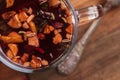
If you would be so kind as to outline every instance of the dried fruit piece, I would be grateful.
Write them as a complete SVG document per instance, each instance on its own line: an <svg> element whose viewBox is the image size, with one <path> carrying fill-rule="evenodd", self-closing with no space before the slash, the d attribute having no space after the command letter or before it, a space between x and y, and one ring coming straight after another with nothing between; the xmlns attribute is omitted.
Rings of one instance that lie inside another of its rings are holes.
<svg viewBox="0 0 120 80"><path fill-rule="evenodd" d="M56 34L54 38L53 36L53 43L56 44L60 43L62 41L62 37L61 34Z"/></svg>
<svg viewBox="0 0 120 80"><path fill-rule="evenodd" d="M30 32L32 31L28 31L24 33L27 38L31 37L36 36L36 33Z"/></svg>
<svg viewBox="0 0 120 80"><path fill-rule="evenodd" d="M35 23L31 21L30 23L29 21L30 29L31 31L37 34L37 31Z"/></svg>
<svg viewBox="0 0 120 80"><path fill-rule="evenodd" d="M24 22L22 26L24 29L29 29L29 26L27 22Z"/></svg>
<svg viewBox="0 0 120 80"><path fill-rule="evenodd" d="M49 5L50 7L54 7L60 4L60 1L58 0L49 0Z"/></svg>
<svg viewBox="0 0 120 80"><path fill-rule="evenodd" d="M56 30L54 30L54 33L55 35L63 31L60 29Z"/></svg>
<svg viewBox="0 0 120 80"><path fill-rule="evenodd" d="M72 35L70 34L66 34L66 38L70 40L72 37Z"/></svg>
<svg viewBox="0 0 120 80"><path fill-rule="evenodd" d="M54 27L49 25L46 25L45 29L44 30L44 34L50 34L54 29Z"/></svg>
<svg viewBox="0 0 120 80"><path fill-rule="evenodd" d="M32 36L34 37L29 37L28 40L28 45L36 47L39 47L39 41L37 36Z"/></svg>
<svg viewBox="0 0 120 80"><path fill-rule="evenodd" d="M44 34L50 34L51 31L50 31L48 26L47 25L44 29Z"/></svg>
<svg viewBox="0 0 120 80"><path fill-rule="evenodd" d="M61 2L61 9L63 10L67 8L64 2L62 0Z"/></svg>
<svg viewBox="0 0 120 80"><path fill-rule="evenodd" d="M30 66L30 62L26 62L22 65L25 67L29 67Z"/></svg>
<svg viewBox="0 0 120 80"><path fill-rule="evenodd" d="M72 22L73 24L72 20L72 17L73 16L69 15L66 17L67 23L71 24Z"/></svg>
<svg viewBox="0 0 120 80"><path fill-rule="evenodd" d="M65 14L63 14L68 16L72 13L70 11L63 1L61 1L61 9L64 10L65 10Z"/></svg>
<svg viewBox="0 0 120 80"><path fill-rule="evenodd" d="M28 15L32 15L33 11L34 10L30 7L28 8L23 8L22 10L26 12Z"/></svg>
<svg viewBox="0 0 120 80"><path fill-rule="evenodd" d="M32 58L33 60L36 59L38 58L34 55L32 55Z"/></svg>
<svg viewBox="0 0 120 80"><path fill-rule="evenodd" d="M54 27L49 25L48 27L51 32L54 30Z"/></svg>
<svg viewBox="0 0 120 80"><path fill-rule="evenodd" d="M11 18L7 24L12 28L17 29L21 27L22 25L18 17L18 14L17 14L12 18Z"/></svg>
<svg viewBox="0 0 120 80"><path fill-rule="evenodd" d="M47 66L48 65L48 61L46 60L41 60L41 64L44 66Z"/></svg>
<svg viewBox="0 0 120 80"><path fill-rule="evenodd" d="M16 32L12 32L7 35L10 37L22 37Z"/></svg>
<svg viewBox="0 0 120 80"><path fill-rule="evenodd" d="M20 22L23 22L27 20L28 16L24 11L21 11L18 15Z"/></svg>
<svg viewBox="0 0 120 80"><path fill-rule="evenodd" d="M21 58L22 62L26 62L28 60L29 56L29 54L28 53L24 53L22 57Z"/></svg>
<svg viewBox="0 0 120 80"><path fill-rule="evenodd" d="M8 44L8 46L14 56L16 56L18 52L18 48L17 44Z"/></svg>
<svg viewBox="0 0 120 80"><path fill-rule="evenodd" d="M69 25L65 30L67 31L65 32L72 34L73 30L73 26L71 25Z"/></svg>
<svg viewBox="0 0 120 80"><path fill-rule="evenodd" d="M32 59L30 64L32 68L40 68L41 67L41 63L40 59L38 59L34 56L32 56Z"/></svg>
<svg viewBox="0 0 120 80"><path fill-rule="evenodd" d="M42 48L37 48L39 47L35 48L36 51L42 54L46 53L45 52Z"/></svg>
<svg viewBox="0 0 120 80"><path fill-rule="evenodd" d="M6 8L8 8L12 6L13 6L15 0L6 0Z"/></svg>
<svg viewBox="0 0 120 80"><path fill-rule="evenodd" d="M12 32L7 36L2 36L1 34L0 39L1 40L6 43L19 43L23 42L22 37L18 34L16 32Z"/></svg>
<svg viewBox="0 0 120 80"><path fill-rule="evenodd" d="M36 16L32 14L33 15L30 15L27 19L27 23L31 22L34 18Z"/></svg>
<svg viewBox="0 0 120 80"><path fill-rule="evenodd" d="M23 32L24 34L24 38L25 42L29 37L37 36L35 35L37 34L30 31L26 31L28 32Z"/></svg>
<svg viewBox="0 0 120 80"><path fill-rule="evenodd" d="M2 18L5 20L9 19L15 15L17 13L14 11L8 11L10 12L6 12L2 14Z"/></svg>
<svg viewBox="0 0 120 80"><path fill-rule="evenodd" d="M13 61L20 64L23 64L22 61L21 61L19 56L15 57L11 60Z"/></svg>
<svg viewBox="0 0 120 80"><path fill-rule="evenodd" d="M19 62L17 58L14 58L11 60L17 63L19 63Z"/></svg>
<svg viewBox="0 0 120 80"><path fill-rule="evenodd" d="M11 50L8 50L6 53L7 57L11 59L14 57L13 52L12 54Z"/></svg>
<svg viewBox="0 0 120 80"><path fill-rule="evenodd" d="M29 9L27 11L28 14L32 14L33 12L32 8L30 6Z"/></svg>

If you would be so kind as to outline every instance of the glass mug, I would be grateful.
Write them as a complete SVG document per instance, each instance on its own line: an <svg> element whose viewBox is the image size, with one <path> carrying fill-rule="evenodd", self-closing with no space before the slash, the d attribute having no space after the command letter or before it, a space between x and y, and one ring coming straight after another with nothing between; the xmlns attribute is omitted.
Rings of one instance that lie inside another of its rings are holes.
<svg viewBox="0 0 120 80"><path fill-rule="evenodd" d="M74 9L69 0L61 0L68 9L70 10L72 21L73 27L74 25L72 36L72 40L71 44L69 48L66 52L61 54L58 58L53 61L52 64L51 64L47 67L35 69L27 68L22 66L22 65L14 63L14 62L9 59L8 58L2 50L1 46L0 49L0 61L7 66L17 71L23 72L26 73L32 73L36 71L40 71L50 68L57 66L58 64L66 58L71 51L75 44L77 39L78 33L78 22L80 22L82 24L88 21L101 17L103 10L102 6L100 5L96 5L92 6L77 10ZM1 3L3 1L1 0L0 0Z"/></svg>

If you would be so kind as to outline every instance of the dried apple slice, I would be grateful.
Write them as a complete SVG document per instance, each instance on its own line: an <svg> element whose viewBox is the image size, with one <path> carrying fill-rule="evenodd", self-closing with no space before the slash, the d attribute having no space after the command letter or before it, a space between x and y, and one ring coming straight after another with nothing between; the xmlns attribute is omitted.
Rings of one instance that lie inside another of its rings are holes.
<svg viewBox="0 0 120 80"><path fill-rule="evenodd" d="M11 59L14 57L13 52L12 54L11 50L8 50L6 53L7 57Z"/></svg>
<svg viewBox="0 0 120 80"><path fill-rule="evenodd" d="M6 8L8 8L12 6L13 6L13 5L15 1L16 0L6 0Z"/></svg>
<svg viewBox="0 0 120 80"><path fill-rule="evenodd" d="M29 26L31 31L37 34L37 31L35 23L31 21L30 23L29 21L29 25L31 26Z"/></svg>
<svg viewBox="0 0 120 80"><path fill-rule="evenodd" d="M22 25L19 19L18 14L17 14L12 18L11 18L7 24L12 28L17 29L21 27Z"/></svg>
<svg viewBox="0 0 120 80"><path fill-rule="evenodd" d="M61 34L56 34L54 38L53 36L53 43L56 44L60 43L62 41L62 37Z"/></svg>
<svg viewBox="0 0 120 80"><path fill-rule="evenodd" d="M18 52L18 48L17 44L8 44L9 49L10 49L14 56L16 56Z"/></svg>
<svg viewBox="0 0 120 80"><path fill-rule="evenodd" d="M10 12L6 12L2 14L2 18L5 20L9 19L15 15L17 13L14 11L8 11Z"/></svg>
<svg viewBox="0 0 120 80"><path fill-rule="evenodd" d="M28 15L23 11L18 14L18 15L20 22L22 22L27 21Z"/></svg>
<svg viewBox="0 0 120 80"><path fill-rule="evenodd" d="M38 36L32 36L34 37L29 37L28 40L28 45L36 47L39 47L39 41L37 37Z"/></svg>
<svg viewBox="0 0 120 80"><path fill-rule="evenodd" d="M21 36L15 32L11 32L8 36L2 36L1 34L0 39L1 40L5 43L19 43L23 42L23 40Z"/></svg>
<svg viewBox="0 0 120 80"><path fill-rule="evenodd" d="M44 30L44 34L50 34L50 32L54 31L54 27L49 25L46 25Z"/></svg>
<svg viewBox="0 0 120 80"><path fill-rule="evenodd" d="M70 25L65 29L67 31L65 32L72 34L73 32L73 27L74 26Z"/></svg>

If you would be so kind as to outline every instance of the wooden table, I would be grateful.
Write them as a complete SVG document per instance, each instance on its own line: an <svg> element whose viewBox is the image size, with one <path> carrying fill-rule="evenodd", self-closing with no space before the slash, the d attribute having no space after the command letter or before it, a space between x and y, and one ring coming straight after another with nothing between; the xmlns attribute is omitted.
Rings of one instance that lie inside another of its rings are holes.
<svg viewBox="0 0 120 80"><path fill-rule="evenodd" d="M31 80L120 80L120 14L120 7L113 9L103 16L103 18L100 23L96 30L90 38L88 43L81 58L81 60L75 71L70 75L68 76L59 75L55 69L51 69L43 72L33 73L35 74L29 74ZM0 80L23 80L24 74L10 69L1 63L0 64ZM80 8L94 4L102 3L106 0L71 0L71 1L75 8ZM79 38L81 37L88 28L91 23L88 24L83 26L80 26L79 31Z"/></svg>

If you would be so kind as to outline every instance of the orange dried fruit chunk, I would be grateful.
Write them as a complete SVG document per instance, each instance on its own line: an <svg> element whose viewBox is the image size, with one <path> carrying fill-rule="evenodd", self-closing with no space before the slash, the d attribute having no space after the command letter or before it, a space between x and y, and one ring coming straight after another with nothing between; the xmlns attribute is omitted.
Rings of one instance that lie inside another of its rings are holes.
<svg viewBox="0 0 120 80"><path fill-rule="evenodd" d="M39 41L37 36L32 36L34 37L29 37L28 40L28 45L32 46L39 47Z"/></svg>
<svg viewBox="0 0 120 80"><path fill-rule="evenodd" d="M8 37L11 38L10 42L13 43L11 42L15 43L18 43L23 42L22 38L21 34L20 36L17 32L12 32L8 34Z"/></svg>
<svg viewBox="0 0 120 80"><path fill-rule="evenodd" d="M29 26L27 22L24 22L22 26L24 29L29 29Z"/></svg>
<svg viewBox="0 0 120 80"><path fill-rule="evenodd" d="M34 18L36 16L32 14L33 15L30 15L27 19L27 23L31 22Z"/></svg>
<svg viewBox="0 0 120 80"><path fill-rule="evenodd" d="M11 37L5 36L1 36L0 38L2 38L0 39L6 43L20 43L24 41L20 38L18 37Z"/></svg>
<svg viewBox="0 0 120 80"><path fill-rule="evenodd" d="M32 59L30 64L32 68L37 68L41 67L41 61L38 59Z"/></svg>
<svg viewBox="0 0 120 80"><path fill-rule="evenodd" d="M11 32L11 34L10 32L8 36L2 36L1 34L0 39L0 40L4 41L6 43L19 43L23 42L21 35L19 35L19 34L15 32Z"/></svg>
<svg viewBox="0 0 120 80"><path fill-rule="evenodd" d="M45 29L44 30L44 34L50 34L53 30L54 32L54 27L49 25L46 25Z"/></svg>
<svg viewBox="0 0 120 80"><path fill-rule="evenodd" d="M30 23L29 21L30 29L31 31L37 34L37 31L35 23L31 21Z"/></svg>
<svg viewBox="0 0 120 80"><path fill-rule="evenodd" d="M16 32L12 32L7 35L10 37L20 37L20 35Z"/></svg>
<svg viewBox="0 0 120 80"><path fill-rule="evenodd" d="M30 6L29 9L27 11L28 14L32 14L33 12L32 8Z"/></svg>
<svg viewBox="0 0 120 80"><path fill-rule="evenodd" d="M7 57L11 59L14 57L13 52L12 54L11 50L8 50L6 53Z"/></svg>
<svg viewBox="0 0 120 80"><path fill-rule="evenodd" d="M28 16L24 11L21 11L18 15L20 22L23 22L27 20Z"/></svg>
<svg viewBox="0 0 120 80"><path fill-rule="evenodd" d="M50 31L48 26L46 26L44 30L44 34L50 34L51 31Z"/></svg>
<svg viewBox="0 0 120 80"><path fill-rule="evenodd" d="M17 13L14 11L8 11L10 12L6 12L2 14L2 17L4 20L9 19L15 15Z"/></svg>
<svg viewBox="0 0 120 80"><path fill-rule="evenodd" d="M19 56L17 56L13 58L12 61L17 62L15 63L23 64Z"/></svg>
<svg viewBox="0 0 120 80"><path fill-rule="evenodd" d="M18 48L17 44L8 44L8 46L14 56L16 56L18 52Z"/></svg>
<svg viewBox="0 0 120 80"><path fill-rule="evenodd" d="M71 25L69 25L65 30L67 31L65 32L72 34L73 30L73 26Z"/></svg>
<svg viewBox="0 0 120 80"><path fill-rule="evenodd" d="M12 6L13 6L13 5L15 1L16 0L6 0L6 8L8 8Z"/></svg>
<svg viewBox="0 0 120 80"><path fill-rule="evenodd" d="M49 25L49 30L52 31L54 30L54 27Z"/></svg>
<svg viewBox="0 0 120 80"><path fill-rule="evenodd" d="M54 38L53 36L53 43L56 44L60 43L62 41L62 37L61 34L56 34Z"/></svg>
<svg viewBox="0 0 120 80"><path fill-rule="evenodd" d="M66 38L70 40L72 37L72 35L70 34L66 34Z"/></svg>
<svg viewBox="0 0 120 80"><path fill-rule="evenodd" d="M36 59L38 58L34 55L32 55L32 59Z"/></svg>
<svg viewBox="0 0 120 80"><path fill-rule="evenodd" d="M48 65L48 61L46 60L41 60L41 64L44 66L47 66Z"/></svg>
<svg viewBox="0 0 120 80"><path fill-rule="evenodd" d="M29 54L28 53L24 53L22 57L21 58L22 62L26 62L28 60L29 56Z"/></svg>
<svg viewBox="0 0 120 80"><path fill-rule="evenodd" d="M24 63L23 64L24 67L29 67L30 66L30 62L26 62Z"/></svg>
<svg viewBox="0 0 120 80"><path fill-rule="evenodd" d="M69 15L66 17L67 23L71 24L72 22L73 24L72 20L72 17L73 16Z"/></svg>
<svg viewBox="0 0 120 80"><path fill-rule="evenodd" d="M9 20L7 24L12 28L17 29L21 27L22 25L18 17L18 15L17 13L14 17Z"/></svg>
<svg viewBox="0 0 120 80"><path fill-rule="evenodd" d="M38 68L42 66L41 64L41 60L39 59L34 55L32 55L32 59L30 63L30 66L33 68Z"/></svg>
<svg viewBox="0 0 120 80"><path fill-rule="evenodd" d="M55 35L63 31L60 29L56 30L54 30L54 33Z"/></svg>

